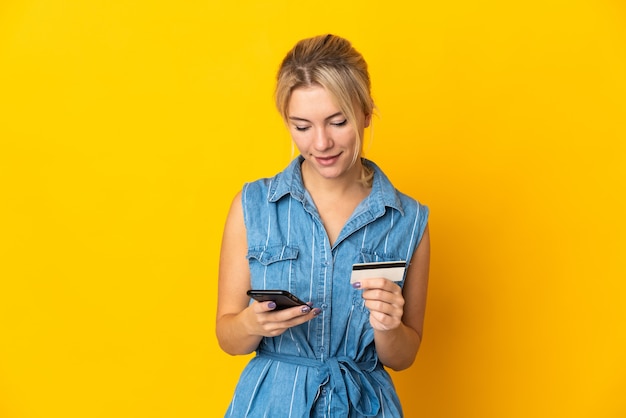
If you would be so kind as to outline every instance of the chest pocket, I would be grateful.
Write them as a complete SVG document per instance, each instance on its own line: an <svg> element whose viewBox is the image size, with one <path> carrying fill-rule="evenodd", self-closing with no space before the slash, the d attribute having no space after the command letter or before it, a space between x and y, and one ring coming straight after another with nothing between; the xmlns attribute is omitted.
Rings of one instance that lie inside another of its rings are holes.
<svg viewBox="0 0 626 418"><path fill-rule="evenodd" d="M396 254L387 252L371 250L366 249L362 249L359 254L358 259L354 262L357 263L384 262L393 261L404 261L403 258Z"/></svg>
<svg viewBox="0 0 626 418"><path fill-rule="evenodd" d="M261 289L281 289L294 291L295 261L297 261L299 251L297 247L281 245L275 245L273 246L267 246L250 248L247 255L251 276L251 282L252 288Z"/></svg>

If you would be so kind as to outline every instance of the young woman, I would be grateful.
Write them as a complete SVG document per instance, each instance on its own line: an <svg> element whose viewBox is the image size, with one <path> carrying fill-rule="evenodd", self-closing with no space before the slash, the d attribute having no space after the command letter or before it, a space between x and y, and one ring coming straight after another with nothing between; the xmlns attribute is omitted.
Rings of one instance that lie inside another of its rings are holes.
<svg viewBox="0 0 626 418"><path fill-rule="evenodd" d="M428 208L396 190L382 171L372 162L361 157L364 129L369 126L374 108L366 62L347 40L332 34L301 40L285 57L279 69L276 90L276 103L301 154L276 176L246 184L234 199L225 226L221 251L217 316L217 336L223 351L233 355L257 352L242 374L226 416L241 417L402 417L402 409L390 377L383 366L396 370L405 369L413 363L421 342L428 279L429 259ZM275 301L255 302L245 293L250 289L280 289L289 291L309 304L278 310ZM398 261L405 271L400 281L392 281L377 269L366 270L365 277L351 283L353 264Z"/></svg>

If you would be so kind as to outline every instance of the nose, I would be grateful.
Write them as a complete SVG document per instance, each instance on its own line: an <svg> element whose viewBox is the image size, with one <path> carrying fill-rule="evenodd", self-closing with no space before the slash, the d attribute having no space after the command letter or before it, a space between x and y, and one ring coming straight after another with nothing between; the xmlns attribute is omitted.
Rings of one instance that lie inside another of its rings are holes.
<svg viewBox="0 0 626 418"><path fill-rule="evenodd" d="M333 147L334 143L330 134L325 127L316 129L314 141L314 148L319 151L324 151L329 149Z"/></svg>

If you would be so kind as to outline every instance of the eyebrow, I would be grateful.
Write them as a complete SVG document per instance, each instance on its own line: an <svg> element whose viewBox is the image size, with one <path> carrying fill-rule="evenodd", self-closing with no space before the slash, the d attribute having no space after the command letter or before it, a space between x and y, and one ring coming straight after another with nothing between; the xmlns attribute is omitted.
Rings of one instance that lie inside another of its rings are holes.
<svg viewBox="0 0 626 418"><path fill-rule="evenodd" d="M312 123L308 119L302 118L295 116L289 116L289 119L293 121L296 121ZM339 116L343 116L343 112L339 111L341 112L337 112L325 118L326 121L336 117Z"/></svg>

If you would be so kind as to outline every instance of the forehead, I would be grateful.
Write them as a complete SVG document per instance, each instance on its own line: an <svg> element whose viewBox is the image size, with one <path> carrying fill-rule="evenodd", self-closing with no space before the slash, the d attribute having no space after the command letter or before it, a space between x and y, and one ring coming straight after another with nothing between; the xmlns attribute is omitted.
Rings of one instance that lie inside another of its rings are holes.
<svg viewBox="0 0 626 418"><path fill-rule="evenodd" d="M300 87L293 90L289 101L288 112L290 116L301 116L296 114L300 112L313 113L327 113L332 114L341 111L341 109L336 98L332 93L322 86L314 85L315 86Z"/></svg>

